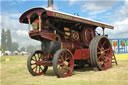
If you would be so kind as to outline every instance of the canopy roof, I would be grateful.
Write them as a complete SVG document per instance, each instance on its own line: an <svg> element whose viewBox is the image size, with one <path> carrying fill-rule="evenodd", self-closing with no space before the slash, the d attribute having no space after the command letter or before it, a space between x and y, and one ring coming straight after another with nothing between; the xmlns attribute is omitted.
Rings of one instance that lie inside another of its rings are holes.
<svg viewBox="0 0 128 85"><path fill-rule="evenodd" d="M50 10L46 8L36 7L38 8L34 8L30 9L22 14L19 20L21 23L28 23L28 19L30 19L32 15L36 13L38 16L42 16L40 15L45 12L47 15L48 16L56 18L64 19L69 21L83 23L83 24L87 24L99 27L105 28L114 29L114 27L110 25L96 21L89 19L77 16L65 13L53 10Z"/></svg>

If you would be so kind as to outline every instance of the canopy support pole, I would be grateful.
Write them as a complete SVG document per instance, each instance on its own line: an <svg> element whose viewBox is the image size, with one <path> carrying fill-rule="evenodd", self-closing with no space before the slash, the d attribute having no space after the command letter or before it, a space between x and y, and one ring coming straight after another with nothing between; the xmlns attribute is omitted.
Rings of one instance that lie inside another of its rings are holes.
<svg viewBox="0 0 128 85"><path fill-rule="evenodd" d="M39 16L39 31L41 31L41 16Z"/></svg>
<svg viewBox="0 0 128 85"><path fill-rule="evenodd" d="M31 22L29 17L28 22L29 24L28 27L30 33L30 26Z"/></svg>
<svg viewBox="0 0 128 85"><path fill-rule="evenodd" d="M104 28L102 28L103 30L103 36L104 34Z"/></svg>

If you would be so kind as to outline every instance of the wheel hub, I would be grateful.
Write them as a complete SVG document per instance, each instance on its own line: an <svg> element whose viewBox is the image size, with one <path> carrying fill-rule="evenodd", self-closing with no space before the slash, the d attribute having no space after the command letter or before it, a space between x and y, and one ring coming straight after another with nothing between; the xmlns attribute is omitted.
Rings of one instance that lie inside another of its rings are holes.
<svg viewBox="0 0 128 85"><path fill-rule="evenodd" d="M36 61L36 65L40 66L39 65L41 64L40 61Z"/></svg>
<svg viewBox="0 0 128 85"><path fill-rule="evenodd" d="M101 55L104 56L105 54L103 46L101 49Z"/></svg>

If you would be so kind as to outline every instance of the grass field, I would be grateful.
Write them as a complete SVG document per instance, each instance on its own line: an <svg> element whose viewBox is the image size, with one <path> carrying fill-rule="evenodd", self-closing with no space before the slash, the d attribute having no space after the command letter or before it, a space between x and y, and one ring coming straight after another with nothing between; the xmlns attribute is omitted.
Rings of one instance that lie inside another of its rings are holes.
<svg viewBox="0 0 128 85"><path fill-rule="evenodd" d="M119 65L117 66L116 67L113 63L113 67L105 71L94 71L94 70L87 67L83 68L79 70L75 70L72 75L72 76L65 78L57 78L53 71L52 67L50 67L46 74L41 76L34 76L36 77L31 76L27 69L26 65L27 57L28 56L9 56L10 60L9 62L4 61L3 57L5 56L1 57L0 64L0 79L1 85L128 85L128 54L116 54Z"/></svg>

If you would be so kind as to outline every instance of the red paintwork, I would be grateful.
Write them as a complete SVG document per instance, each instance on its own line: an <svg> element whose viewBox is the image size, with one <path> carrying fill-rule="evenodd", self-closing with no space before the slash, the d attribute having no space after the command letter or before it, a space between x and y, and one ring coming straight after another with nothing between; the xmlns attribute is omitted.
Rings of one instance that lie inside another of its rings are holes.
<svg viewBox="0 0 128 85"><path fill-rule="evenodd" d="M105 70L111 67L112 63L112 58L110 57L106 57L104 61L104 65L103 70Z"/></svg>
<svg viewBox="0 0 128 85"><path fill-rule="evenodd" d="M37 61L36 64L37 65L50 66L52 66L52 61Z"/></svg>
<svg viewBox="0 0 128 85"><path fill-rule="evenodd" d="M38 23L39 23L39 19L37 19L33 22Z"/></svg>
<svg viewBox="0 0 128 85"><path fill-rule="evenodd" d="M29 32L29 35L32 39L39 40L39 36L41 38L50 39L48 40L53 40L54 41L57 36L59 39L59 35L57 34L51 33L46 30L42 30L40 33L39 30L33 30Z"/></svg>
<svg viewBox="0 0 128 85"><path fill-rule="evenodd" d="M19 20L20 22L24 22L22 21L26 18L31 19L29 18L33 15L31 14L37 13L35 14L41 15L43 11L44 12L45 11L44 8L33 8L28 10L22 14Z"/></svg>
<svg viewBox="0 0 128 85"><path fill-rule="evenodd" d="M89 49L82 49L82 51L81 51L81 49L77 49L77 50L76 49L74 54L74 59L76 59L76 60L80 60L80 59L89 59ZM83 55L82 55L83 52ZM82 51L84 51L82 52Z"/></svg>
<svg viewBox="0 0 128 85"><path fill-rule="evenodd" d="M72 42L68 40L61 40L61 48L66 48L70 50L76 49L80 49L80 43L77 41Z"/></svg>
<svg viewBox="0 0 128 85"><path fill-rule="evenodd" d="M82 38L83 42L84 40L85 45L89 47L89 45L91 41L94 37L95 36L94 27L92 26L85 26L85 27L82 32L81 34Z"/></svg>

